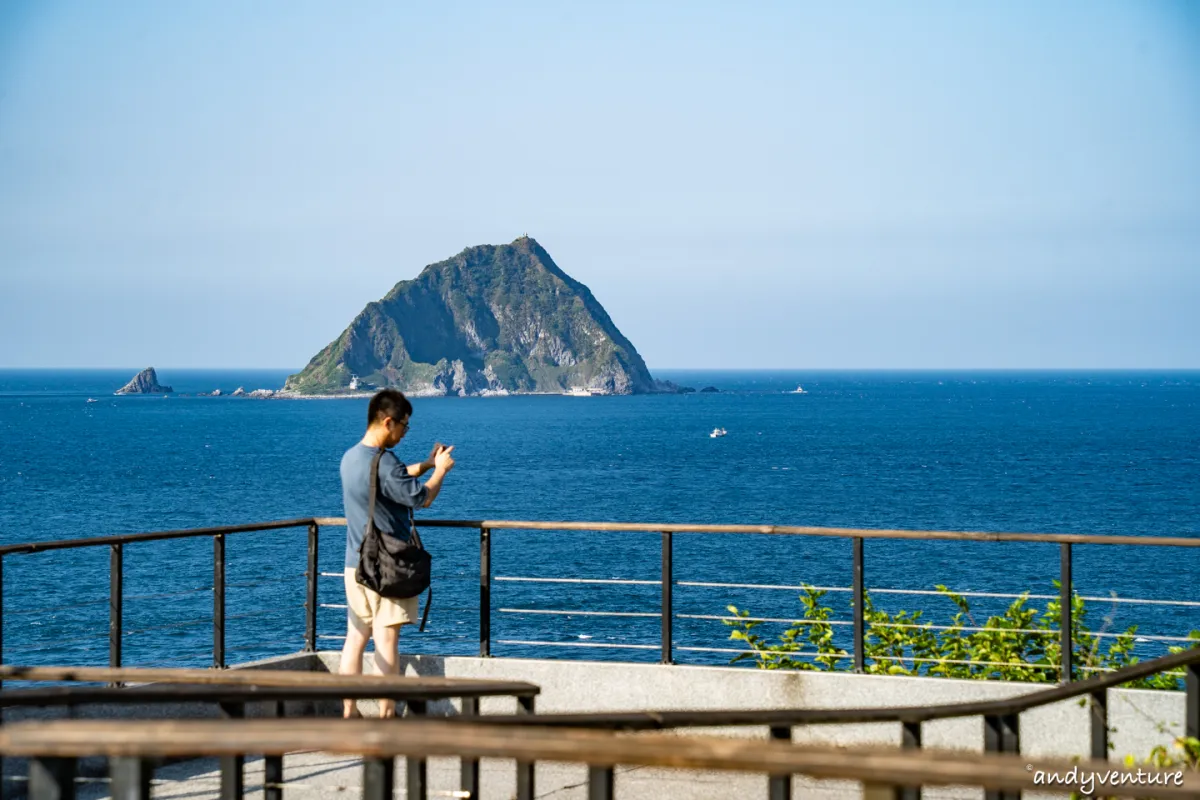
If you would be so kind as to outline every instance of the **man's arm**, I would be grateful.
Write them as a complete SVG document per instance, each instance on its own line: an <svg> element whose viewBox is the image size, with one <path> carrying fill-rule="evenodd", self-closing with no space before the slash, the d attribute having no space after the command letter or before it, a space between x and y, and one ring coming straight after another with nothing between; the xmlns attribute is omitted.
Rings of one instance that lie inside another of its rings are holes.
<svg viewBox="0 0 1200 800"><path fill-rule="evenodd" d="M387 498L410 508L423 508L426 494L421 482L412 474L411 467L404 466L393 454L388 453L380 464L379 487L381 494Z"/></svg>

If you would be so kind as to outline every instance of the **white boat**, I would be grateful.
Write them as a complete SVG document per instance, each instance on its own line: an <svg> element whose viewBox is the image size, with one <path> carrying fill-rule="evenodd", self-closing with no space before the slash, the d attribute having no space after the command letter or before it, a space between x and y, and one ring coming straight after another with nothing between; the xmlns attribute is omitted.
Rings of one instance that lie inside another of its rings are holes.
<svg viewBox="0 0 1200 800"><path fill-rule="evenodd" d="M803 394L807 393L805 389L799 384L796 389L789 393L798 394Z"/></svg>
<svg viewBox="0 0 1200 800"><path fill-rule="evenodd" d="M88 403L94 403L98 402L98 400L93 398L89 398L85 401Z"/></svg>
<svg viewBox="0 0 1200 800"><path fill-rule="evenodd" d="M565 392L566 396L581 397L589 397L593 395L589 389L581 387L571 387L569 391Z"/></svg>
<svg viewBox="0 0 1200 800"><path fill-rule="evenodd" d="M709 434L711 438L715 438L722 437L727 435L727 430L723 428L716 428Z"/></svg>

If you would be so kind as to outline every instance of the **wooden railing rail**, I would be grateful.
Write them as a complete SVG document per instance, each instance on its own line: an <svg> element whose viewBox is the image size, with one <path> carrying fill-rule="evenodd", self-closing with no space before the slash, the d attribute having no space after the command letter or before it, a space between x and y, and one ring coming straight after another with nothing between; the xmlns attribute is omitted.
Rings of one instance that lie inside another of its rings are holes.
<svg viewBox="0 0 1200 800"><path fill-rule="evenodd" d="M277 755L300 750L362 755L369 761L404 756L420 758L448 756L585 763L597 770L622 765L751 772L858 781L875 786L967 785L1005 791L1046 789L1037 783L1037 773L1066 775L1074 768L1127 780L1118 793L1131 797L1194 798L1200 791L1200 774L1140 768L1143 775L1155 777L1153 786L1135 782L1135 771L1101 762L1033 761L1014 755L978 755L947 751L909 751L874 748L849 748L770 741L654 734L624 736L588 730L502 727L484 724L458 725L432 720L403 720L381 723L377 720L127 721L65 720L39 723L18 723L0 728L0 754L47 760L101 755L113 758L149 759L192 756Z"/></svg>

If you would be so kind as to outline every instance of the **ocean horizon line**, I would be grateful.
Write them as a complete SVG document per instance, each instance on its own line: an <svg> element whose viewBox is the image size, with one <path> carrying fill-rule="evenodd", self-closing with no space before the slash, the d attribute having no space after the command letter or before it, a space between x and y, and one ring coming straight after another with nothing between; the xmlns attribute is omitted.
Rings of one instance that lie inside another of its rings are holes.
<svg viewBox="0 0 1200 800"><path fill-rule="evenodd" d="M651 373L774 374L788 373L833 374L893 373L920 374L975 373L1006 374L1020 373L1025 374L1123 374L1200 373L1200 366L1188 367L985 367L648 367ZM147 366L0 366L0 373L69 372L79 373L138 372ZM168 371L178 373L203 373L220 372L224 373L299 372L302 368L272 366L252 367L192 366L182 367L150 365L157 371Z"/></svg>

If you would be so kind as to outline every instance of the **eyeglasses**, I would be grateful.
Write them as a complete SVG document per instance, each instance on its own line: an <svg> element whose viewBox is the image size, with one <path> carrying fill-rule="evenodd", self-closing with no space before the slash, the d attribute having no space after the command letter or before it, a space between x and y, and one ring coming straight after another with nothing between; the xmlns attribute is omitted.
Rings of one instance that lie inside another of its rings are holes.
<svg viewBox="0 0 1200 800"><path fill-rule="evenodd" d="M392 419L392 423L397 426L401 426L406 433L411 427L410 422L406 421L399 421Z"/></svg>

